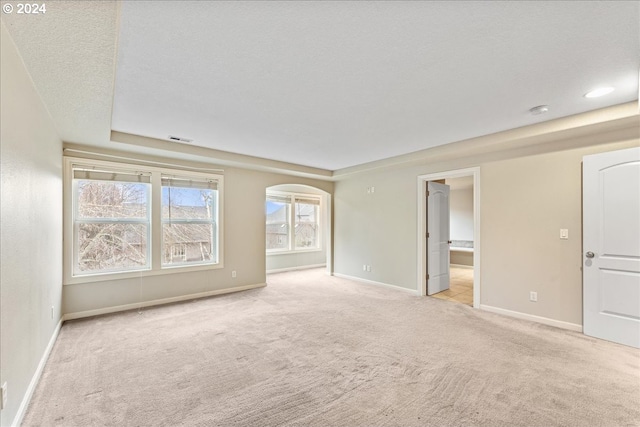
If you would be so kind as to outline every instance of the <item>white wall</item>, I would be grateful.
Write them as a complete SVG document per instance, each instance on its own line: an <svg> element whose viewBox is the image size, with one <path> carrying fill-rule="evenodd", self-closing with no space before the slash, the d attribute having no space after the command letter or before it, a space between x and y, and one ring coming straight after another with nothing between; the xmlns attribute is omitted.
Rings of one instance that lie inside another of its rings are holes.
<svg viewBox="0 0 640 427"><path fill-rule="evenodd" d="M450 240L459 240L474 241L473 196L473 188L453 189L450 192Z"/></svg>
<svg viewBox="0 0 640 427"><path fill-rule="evenodd" d="M544 143L527 147L465 156L463 149L459 151L459 157L449 156L450 146L442 161L430 163L426 155L423 164L408 162L406 166L391 163L377 169L350 173L336 182L334 194L334 272L411 289L417 289L417 248L420 237L417 233L417 176L476 166L480 166L481 262L481 287L480 304L547 318L576 325L582 325L581 230L581 160L584 155L639 145L637 126L623 131L591 132L587 138L581 129L574 138L562 137L554 140L544 133L541 138ZM559 240L559 228L569 228L570 240ZM538 291L538 303L528 302L529 290ZM362 264L371 264L372 272L362 272ZM366 188L375 185L375 194L368 194ZM557 124L549 123L549 130Z"/></svg>
<svg viewBox="0 0 640 427"><path fill-rule="evenodd" d="M333 191L332 182L229 167L223 167L224 183L224 254L224 268L219 269L149 276L89 283L65 285L63 291L63 313L71 317L111 311L115 308L130 307L137 304L147 304L154 301L185 297L191 295L219 291L231 290L266 283L265 214L266 188L274 185L295 183L301 185L313 186L329 193ZM169 163L187 163L169 159L163 160ZM127 157L142 157L128 152ZM237 278L232 278L232 271L237 271Z"/></svg>
<svg viewBox="0 0 640 427"><path fill-rule="evenodd" d="M1 27L1 72L1 103L0 170L1 174L0 253L1 266L0 273L0 383L7 382L8 394L7 406L0 414L0 425L7 426L19 421L16 417L42 357L61 317L62 241L62 143L46 110L3 23Z"/></svg>

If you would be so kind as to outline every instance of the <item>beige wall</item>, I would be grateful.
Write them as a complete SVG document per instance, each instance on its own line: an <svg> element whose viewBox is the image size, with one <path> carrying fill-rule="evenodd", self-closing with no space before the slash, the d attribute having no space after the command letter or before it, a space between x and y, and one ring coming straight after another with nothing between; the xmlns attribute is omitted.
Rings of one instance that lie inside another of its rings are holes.
<svg viewBox="0 0 640 427"><path fill-rule="evenodd" d="M450 264L460 265L467 266L474 266L473 256L473 252L462 251L453 249L450 252Z"/></svg>
<svg viewBox="0 0 640 427"><path fill-rule="evenodd" d="M629 140L629 132L602 133L587 139L549 141L547 134L541 146L485 154L472 157L459 157L440 162L406 166L396 165L367 172L353 174L338 181L335 188L334 272L410 289L417 290L417 176L480 165L481 261L481 304L578 325L582 325L581 237L581 160L583 155L640 145L636 136ZM559 228L569 228L570 240L559 240ZM538 303L528 302L529 291L538 291ZM362 264L371 264L372 272L362 272ZM375 194L367 194L366 188L375 185ZM590 146L580 148L581 141ZM637 130L630 133L637 136Z"/></svg>
<svg viewBox="0 0 640 427"><path fill-rule="evenodd" d="M0 425L8 426L17 421L16 416L40 361L61 317L62 243L62 143L58 137L52 121L39 96L3 23L1 27L1 72L1 104L0 169L1 173L0 256L1 263L0 276L0 383L7 382L8 394L7 407L0 412Z"/></svg>
<svg viewBox="0 0 640 427"><path fill-rule="evenodd" d="M109 311L114 307L127 306L159 300L183 297L194 294L238 288L253 285L264 284L266 280L265 243L265 202L266 188L275 185L293 183L312 186L330 193L334 190L331 182L237 168L225 167L223 172L224 178L224 268L212 270L168 274L79 284L65 285L63 291L63 313L70 315L84 312ZM231 271L237 271L237 278L232 278ZM165 158L165 162L177 162Z"/></svg>

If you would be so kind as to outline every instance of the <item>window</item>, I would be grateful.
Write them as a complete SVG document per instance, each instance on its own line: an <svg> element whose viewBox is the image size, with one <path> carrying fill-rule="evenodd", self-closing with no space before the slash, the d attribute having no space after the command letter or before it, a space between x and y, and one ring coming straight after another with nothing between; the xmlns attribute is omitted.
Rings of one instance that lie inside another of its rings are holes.
<svg viewBox="0 0 640 427"><path fill-rule="evenodd" d="M126 270L137 270L149 268L150 212L149 206L150 188L150 175L118 171L85 170L77 168L73 172L73 183L75 200L74 207L74 239L75 251L74 274L78 275L99 272L114 272Z"/></svg>
<svg viewBox="0 0 640 427"><path fill-rule="evenodd" d="M163 266L168 266L217 262L217 241L216 230L218 197L217 186L217 181L212 179L206 181L163 175L162 180L162 241L165 254L171 254L163 258Z"/></svg>
<svg viewBox="0 0 640 427"><path fill-rule="evenodd" d="M65 248L65 283L91 281L91 277L134 274L159 274L165 271L188 268L221 268L221 206L222 176L200 173L169 170L152 167L143 167L107 162L65 158L65 168L68 179L67 210L65 217L65 228L69 234Z"/></svg>
<svg viewBox="0 0 640 427"><path fill-rule="evenodd" d="M271 195L267 195L266 210L266 250L290 251L290 234L291 198L287 196Z"/></svg>
<svg viewBox="0 0 640 427"><path fill-rule="evenodd" d="M305 250L320 250L320 197L309 195L301 195L290 193L268 193L266 201L266 248L268 252L277 252L281 253Z"/></svg>
<svg viewBox="0 0 640 427"><path fill-rule="evenodd" d="M320 200L311 198L302 198L294 197L295 203L295 249L315 249L319 248L319 210Z"/></svg>

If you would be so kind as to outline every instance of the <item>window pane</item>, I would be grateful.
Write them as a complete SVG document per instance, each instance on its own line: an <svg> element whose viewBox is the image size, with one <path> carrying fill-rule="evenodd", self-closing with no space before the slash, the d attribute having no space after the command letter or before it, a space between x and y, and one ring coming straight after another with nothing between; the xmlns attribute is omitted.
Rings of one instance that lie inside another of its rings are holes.
<svg viewBox="0 0 640 427"><path fill-rule="evenodd" d="M77 218L147 218L148 184L140 183L97 181L77 180Z"/></svg>
<svg viewBox="0 0 640 427"><path fill-rule="evenodd" d="M295 216L296 223L295 228L295 241L296 249L309 248L319 248L318 229L318 205L310 203L296 203L295 208L296 209Z"/></svg>
<svg viewBox="0 0 640 427"><path fill-rule="evenodd" d="M212 220L216 217L214 208L217 204L217 190L192 188L175 187L162 187L162 211L163 219L167 220L176 219L189 219Z"/></svg>
<svg viewBox="0 0 640 427"><path fill-rule="evenodd" d="M103 223L87 224L78 224L78 259L77 268L79 272L88 273L106 271L133 270L147 268L147 244L148 226L144 224L133 224Z"/></svg>
<svg viewBox="0 0 640 427"><path fill-rule="evenodd" d="M289 250L289 237L290 229L289 225L290 209L290 204L282 201L277 201L268 199L266 203L266 250Z"/></svg>
<svg viewBox="0 0 640 427"><path fill-rule="evenodd" d="M163 224L163 265L173 265L187 263L206 263L217 262L217 248L215 247L216 239L214 239L214 224L195 224L173 223L171 224Z"/></svg>

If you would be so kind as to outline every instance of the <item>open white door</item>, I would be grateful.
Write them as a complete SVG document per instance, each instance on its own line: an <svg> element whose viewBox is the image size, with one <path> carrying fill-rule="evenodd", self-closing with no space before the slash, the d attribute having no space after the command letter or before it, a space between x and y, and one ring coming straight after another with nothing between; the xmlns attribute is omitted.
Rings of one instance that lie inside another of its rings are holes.
<svg viewBox="0 0 640 427"><path fill-rule="evenodd" d="M623 150L587 156L583 160L583 248L584 252L583 287L584 304L583 308L584 334L635 347L640 348L640 148Z"/></svg>
<svg viewBox="0 0 640 427"><path fill-rule="evenodd" d="M450 190L448 185L428 181L427 186L428 191L427 202L427 230L428 234L427 241L427 295L431 295L449 289L450 279L450 255L449 251L450 225L449 226L450 217L449 194Z"/></svg>

